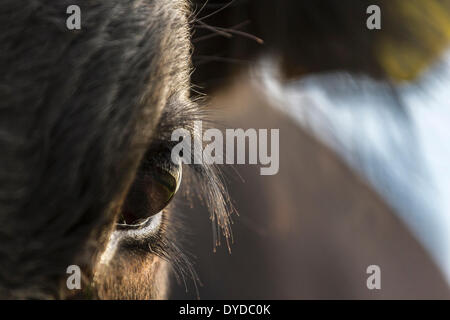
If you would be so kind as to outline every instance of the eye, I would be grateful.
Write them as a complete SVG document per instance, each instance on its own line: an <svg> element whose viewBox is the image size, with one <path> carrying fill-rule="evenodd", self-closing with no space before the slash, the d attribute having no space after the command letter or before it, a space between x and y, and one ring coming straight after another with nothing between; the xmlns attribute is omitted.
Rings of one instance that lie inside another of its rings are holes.
<svg viewBox="0 0 450 320"><path fill-rule="evenodd" d="M127 197L122 207L121 215L118 222L119 226L137 226L144 223L151 217L159 213L170 203L177 191L180 185L182 176L182 167L180 163L175 164L171 160L169 151L155 153L148 152L137 173L136 178L129 190Z"/></svg>

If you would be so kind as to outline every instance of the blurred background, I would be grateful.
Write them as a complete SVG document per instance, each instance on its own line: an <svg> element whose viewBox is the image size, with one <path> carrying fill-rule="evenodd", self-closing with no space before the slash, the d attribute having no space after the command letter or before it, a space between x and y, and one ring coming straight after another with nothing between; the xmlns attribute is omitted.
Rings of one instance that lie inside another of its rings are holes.
<svg viewBox="0 0 450 320"><path fill-rule="evenodd" d="M210 219L200 203L182 209L187 231L191 232L185 247L192 253L200 281L197 293L191 281L185 286L173 280L171 297L177 299L347 299L450 298L450 5L449 1L419 0L407 1L287 1L276 4L265 1L196 1L197 13L193 37L195 70L193 76L194 90L209 95L207 104L224 128L280 129L280 170L276 176L261 176L256 165L223 166L227 186L237 213L232 216L234 241L230 254L224 244L214 252ZM367 30L368 4L379 4L382 16L382 30ZM378 265L381 269L381 290L367 290L368 265Z"/></svg>

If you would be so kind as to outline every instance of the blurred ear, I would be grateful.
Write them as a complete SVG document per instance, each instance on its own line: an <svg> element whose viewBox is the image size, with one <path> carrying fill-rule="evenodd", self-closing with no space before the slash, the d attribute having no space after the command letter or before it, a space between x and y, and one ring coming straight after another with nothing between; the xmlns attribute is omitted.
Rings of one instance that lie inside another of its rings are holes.
<svg viewBox="0 0 450 320"><path fill-rule="evenodd" d="M393 81L413 80L433 61L438 57L450 42L450 0L313 0L285 0L281 1L265 0L236 0L231 2L222 0L210 0L205 4L205 0L195 0L194 5L198 11L203 8L196 18L194 39L194 62L196 69L193 79L194 83L209 88L221 84L235 72L250 65L258 57L265 54L272 54L279 59L285 77L296 77L307 74L340 70L367 74L373 77ZM381 30L371 30L367 29L367 21L371 15L367 13L367 8L372 5L378 5L381 11Z"/></svg>

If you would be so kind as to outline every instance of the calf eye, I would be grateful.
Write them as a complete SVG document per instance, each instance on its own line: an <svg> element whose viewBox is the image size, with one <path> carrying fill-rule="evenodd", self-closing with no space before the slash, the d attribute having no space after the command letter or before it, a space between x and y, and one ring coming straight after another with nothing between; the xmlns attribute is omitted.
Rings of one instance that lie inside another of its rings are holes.
<svg viewBox="0 0 450 320"><path fill-rule="evenodd" d="M159 213L168 205L173 198L179 187L181 182L182 170L181 164L174 164L170 159L170 153L166 152L155 154L151 154L147 155L138 171L136 178L130 189L122 208L122 213L119 219L119 225L138 225L144 222L150 217Z"/></svg>

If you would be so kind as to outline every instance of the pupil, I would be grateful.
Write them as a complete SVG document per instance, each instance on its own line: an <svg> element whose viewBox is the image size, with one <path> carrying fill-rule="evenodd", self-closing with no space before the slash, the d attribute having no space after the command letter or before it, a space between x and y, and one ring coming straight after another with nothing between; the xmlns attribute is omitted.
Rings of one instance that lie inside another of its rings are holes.
<svg viewBox="0 0 450 320"><path fill-rule="evenodd" d="M158 213L166 207L175 194L177 183L176 179L170 174L163 170L157 169L150 174L146 174L142 177L138 177L131 187L122 209L122 213L123 219L126 224L136 224Z"/></svg>

